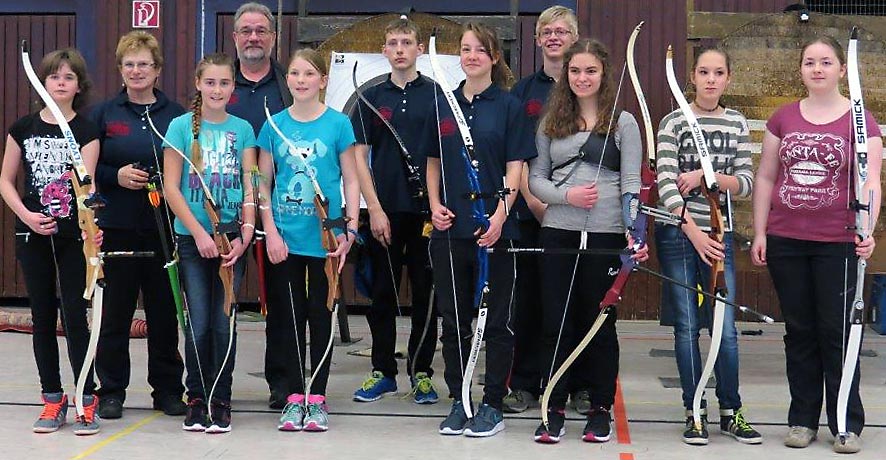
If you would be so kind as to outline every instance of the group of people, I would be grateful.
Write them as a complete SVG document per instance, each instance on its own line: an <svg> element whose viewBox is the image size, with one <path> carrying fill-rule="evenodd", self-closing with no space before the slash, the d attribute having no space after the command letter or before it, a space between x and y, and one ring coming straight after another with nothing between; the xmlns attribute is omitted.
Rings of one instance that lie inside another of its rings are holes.
<svg viewBox="0 0 886 460"><path fill-rule="evenodd" d="M155 87L164 59L152 35L134 30L120 39L115 55L124 90L85 116L79 115L90 89L85 62L75 49L53 51L40 62L38 76L71 126L85 164L107 204L99 211L102 251L153 251L153 258L109 258L104 265L107 304L94 366L100 386L88 379L74 433L98 433L100 420L122 417L130 371L127 333L140 292L148 324L148 377L155 409L184 418L183 430L216 433L231 431L231 390L237 343L231 298L243 276L248 245L260 234L267 250L253 253L268 267L265 370L271 408L281 409L280 431L326 431L329 426L326 396L335 279L357 238L360 194L366 203L372 237L366 242L372 265L372 304L367 314L372 336L371 374L354 392L355 401L370 402L397 391L396 333L400 275L406 266L412 288L412 324L406 369L414 403L431 405L440 399L432 378L439 314L446 393L453 406L438 430L442 435L492 436L504 429L504 412L521 412L534 405L555 373L596 321L604 298L622 264L644 263L650 252L634 226L636 199L642 187L658 186L660 207L680 224L655 223L655 242L664 275L680 284L663 281L662 314L672 319L686 421L684 443L708 444L707 403L702 400L701 425L693 420L693 397L702 374L698 337L706 323L697 292L684 286L711 286L711 265L724 263L726 302L733 302L736 290L731 231L710 218L722 195L753 196L755 234L751 252L754 263L769 267L786 324L785 346L791 401L785 445L804 448L816 438L823 397L830 431L837 434L836 410L851 287L832 273L844 272L854 281L857 259L872 256L874 237L855 238L852 200L869 196L870 220L876 222L880 199L881 131L868 112L868 180L860 192L852 188L855 164L848 99L838 91L847 66L843 49L830 36L812 40L801 49L800 72L807 96L778 110L767 123L759 168L753 172L747 120L720 102L734 71L728 53L715 47L697 53L690 78L696 90L691 107L711 153L699 154L685 112L676 109L661 121L657 137L657 183L642 183L643 146L637 119L620 108L618 70L603 42L579 37L577 18L569 8L554 6L542 12L535 28L544 66L508 91L502 46L493 29L475 22L463 26L458 53L466 79L453 89L416 71L416 59L427 50L420 29L405 15L386 26L381 50L392 66L388 79L364 91L349 118L321 102L329 70L316 50L299 49L284 66L271 58L276 20L266 6L247 2L233 18L237 59L213 53L197 63L196 95L187 111ZM81 240L66 174L72 161L48 107L17 120L9 129L0 177L1 196L16 215L16 253L24 274L34 322L34 347L44 407L33 431L52 432L64 425L69 402L59 375L55 325L60 308L75 376L84 364L88 335ZM551 388L545 420L534 433L535 441L555 444L565 433L567 401L588 418L581 437L587 442L608 442L619 367L616 305L607 305L605 321L565 376ZM763 440L746 419L739 393L739 357L733 307L727 305L716 371L720 431L750 445ZM856 368L848 405L848 439L833 446L839 452L857 452L864 421ZM478 405L471 400L470 376L477 357L480 333L486 344L485 385ZM166 270L177 261L188 305L177 322L175 283ZM147 192L161 188L167 206L155 206ZM516 255L521 248L544 248L549 256ZM712 193L703 169L710 162L717 186ZM178 351L178 325L184 333L184 361ZM24 194L14 186L20 169L24 171ZM61 304L55 299L56 278L60 284ZM311 333L308 355L305 326Z"/></svg>

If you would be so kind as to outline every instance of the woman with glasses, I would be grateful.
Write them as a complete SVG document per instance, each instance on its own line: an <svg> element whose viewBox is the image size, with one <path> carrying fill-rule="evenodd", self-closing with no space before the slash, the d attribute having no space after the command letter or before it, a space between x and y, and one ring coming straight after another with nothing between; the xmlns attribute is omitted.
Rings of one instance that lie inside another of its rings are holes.
<svg viewBox="0 0 886 460"><path fill-rule="evenodd" d="M130 376L129 333L140 292L148 326L148 382L152 388L153 407L169 415L183 415L185 410L182 395L183 362L178 351L178 333L174 298L166 272L160 236L171 234L158 227L146 188L160 170L161 140L152 131L147 118L148 113L158 131L165 132L171 120L185 111L155 86L164 64L157 38L143 31L133 31L120 38L116 51L116 61L124 86L118 95L98 106L91 117L100 127L101 151L95 175L98 186L108 203L99 214L99 224L105 232L104 249L108 251L153 251L155 256L147 258L115 258L105 260L106 306L96 360L96 372L102 385L96 393L100 395L99 414L102 419L121 418ZM169 221L165 206L160 206L162 225L167 226Z"/></svg>

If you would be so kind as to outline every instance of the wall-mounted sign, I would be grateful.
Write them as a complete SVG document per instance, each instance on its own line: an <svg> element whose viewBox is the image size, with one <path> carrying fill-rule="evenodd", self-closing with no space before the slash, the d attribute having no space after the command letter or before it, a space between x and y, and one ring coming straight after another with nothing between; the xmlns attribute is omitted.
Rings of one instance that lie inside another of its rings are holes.
<svg viewBox="0 0 886 460"><path fill-rule="evenodd" d="M160 24L160 0L151 0L139 1L137 0L132 2L132 28L159 28Z"/></svg>

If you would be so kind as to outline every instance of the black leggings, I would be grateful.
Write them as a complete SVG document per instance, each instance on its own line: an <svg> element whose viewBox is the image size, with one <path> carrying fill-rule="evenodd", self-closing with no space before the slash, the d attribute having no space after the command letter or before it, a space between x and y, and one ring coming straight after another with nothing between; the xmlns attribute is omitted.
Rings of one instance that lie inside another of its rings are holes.
<svg viewBox="0 0 886 460"><path fill-rule="evenodd" d="M310 376L305 374L306 345L305 336L306 324L310 324L311 353L310 370L316 370L327 346L331 334L332 314L326 307L328 283L324 270L326 259L289 254L287 259L279 264L268 264L269 304L275 305L273 311L269 306L267 328L274 328L268 335L267 353L276 354L275 360L285 364L285 374L280 377L283 390L288 394L305 392L305 383ZM311 386L311 394L325 395L329 374L332 351L330 351ZM296 326L293 325L293 311ZM297 326L297 347L295 333ZM270 321L272 313L275 317Z"/></svg>
<svg viewBox="0 0 886 460"><path fill-rule="evenodd" d="M75 384L85 358L89 336L86 314L87 301L83 297L85 282L85 261L82 249L82 241L78 238L41 235L29 232L16 233L16 255L21 265L31 308L33 327L33 345L42 393L63 392L59 366L59 353L56 335L56 327L60 305L62 322L66 334L69 359L73 370ZM95 387L92 372L88 372L84 394L93 394ZM61 306L56 295L56 282L57 278L61 293Z"/></svg>
<svg viewBox="0 0 886 460"><path fill-rule="evenodd" d="M541 372L545 382L553 375L590 329L600 312L599 305L610 286L621 264L617 256L599 255L561 255L547 255L541 258L541 287L543 303L543 332L544 366ZM608 408L613 404L619 364L619 346L615 326L617 313L614 307L596 335L552 391L550 407L554 409L564 409L567 398L567 382L578 380L584 383L584 390L589 391L591 405ZM541 245L546 248L578 248L581 232L544 227L541 233ZM588 249L624 249L626 243L623 234L588 234ZM570 378L571 374L581 374L581 379ZM574 284L570 287L574 268L575 274Z"/></svg>

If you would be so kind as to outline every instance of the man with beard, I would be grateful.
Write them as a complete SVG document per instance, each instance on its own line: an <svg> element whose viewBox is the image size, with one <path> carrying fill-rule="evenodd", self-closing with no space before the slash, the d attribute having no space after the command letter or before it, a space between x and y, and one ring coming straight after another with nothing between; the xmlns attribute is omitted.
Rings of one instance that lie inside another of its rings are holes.
<svg viewBox="0 0 886 460"><path fill-rule="evenodd" d="M235 83L235 88L227 107L228 113L247 120L257 135L266 120L264 112L265 97L271 114L275 114L292 104L292 97L286 84L285 70L270 56L276 40L275 20L269 8L259 3L251 2L241 5L235 13L233 37L237 52ZM285 406L287 397L291 392L287 381L286 362L283 356L272 351L294 346L288 338L291 334L291 314L288 301L269 303L266 324L265 378L270 389L269 408L281 409ZM256 257L267 257L267 254L256 254Z"/></svg>

